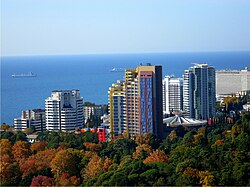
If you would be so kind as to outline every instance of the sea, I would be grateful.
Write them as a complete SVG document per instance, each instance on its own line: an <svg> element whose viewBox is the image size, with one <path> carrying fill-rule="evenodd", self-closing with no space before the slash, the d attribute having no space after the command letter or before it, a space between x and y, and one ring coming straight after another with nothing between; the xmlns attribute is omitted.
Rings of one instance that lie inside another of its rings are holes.
<svg viewBox="0 0 250 187"><path fill-rule="evenodd" d="M1 123L13 125L13 119L21 116L21 111L24 110L39 108L45 108L45 99L51 95L51 91L56 90L64 90L79 89L84 101L88 101L97 104L108 104L108 89L115 81L124 79L124 72L111 72L111 68L122 68L126 69L135 68L141 64L162 65L163 71L163 77L166 75L173 75L176 77L181 77L184 71L196 63L206 63L218 69L242 69L246 67L250 68L250 51L238 51L236 52L189 52L153 53L131 54L102 54L80 55L61 55L39 56L1 56L1 119ZM12 74L19 74L31 72L38 75L35 77L12 78Z"/></svg>

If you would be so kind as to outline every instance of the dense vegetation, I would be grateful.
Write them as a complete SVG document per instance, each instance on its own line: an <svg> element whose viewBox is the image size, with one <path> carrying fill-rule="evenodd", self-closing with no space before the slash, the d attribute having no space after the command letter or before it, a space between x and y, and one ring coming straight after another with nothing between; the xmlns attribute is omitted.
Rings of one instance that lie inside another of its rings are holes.
<svg viewBox="0 0 250 187"><path fill-rule="evenodd" d="M39 142L32 144L27 143L23 132L14 133L5 129L1 134L0 147L1 145L1 185L44 186L56 185L65 186L123 186L127 185L132 186L157 186L176 185L180 186L193 185L197 186L200 185L206 186L213 185L236 185L245 186L250 185L250 114L246 113L234 124L220 124L206 127L202 127L197 130L180 127L170 133L162 143L152 134L147 134L139 136L134 140L123 138L107 143L98 143L97 135L93 133L78 134L58 132L45 132L38 135Z"/></svg>

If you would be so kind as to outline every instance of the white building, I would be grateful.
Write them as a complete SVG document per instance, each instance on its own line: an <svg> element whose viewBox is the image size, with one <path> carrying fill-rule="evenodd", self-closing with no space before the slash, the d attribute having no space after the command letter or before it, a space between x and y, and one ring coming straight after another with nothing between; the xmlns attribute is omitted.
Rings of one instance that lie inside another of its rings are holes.
<svg viewBox="0 0 250 187"><path fill-rule="evenodd" d="M250 90L250 72L247 67L243 70L217 70L216 73L216 96L217 98L223 95L235 94L240 91L245 91Z"/></svg>
<svg viewBox="0 0 250 187"><path fill-rule="evenodd" d="M215 104L216 100L215 95L215 71L214 67L209 66L206 64L195 64L195 66L190 68L190 69L185 71L183 77L184 77L183 96L184 96L183 100L183 104L184 112L186 112L187 116L198 119L206 119L215 116Z"/></svg>
<svg viewBox="0 0 250 187"><path fill-rule="evenodd" d="M170 113L175 111L179 111L183 110L183 79L181 78L175 78L172 76L165 76L165 77L163 80L163 113L166 114L170 114Z"/></svg>
<svg viewBox="0 0 250 187"><path fill-rule="evenodd" d="M72 131L76 129L74 128L83 128L84 123L83 112L83 99L80 95L80 91L78 90L55 90L57 91L52 91L52 92L51 96L46 99L45 102L46 129L49 130L53 130Z"/></svg>
<svg viewBox="0 0 250 187"><path fill-rule="evenodd" d="M185 114L185 116L192 117L194 117L194 107L193 103L194 97L193 93L194 81L192 81L194 76L191 70L185 70L183 76L183 111Z"/></svg>
<svg viewBox="0 0 250 187"><path fill-rule="evenodd" d="M247 102L244 106L243 104L243 109L249 112L250 112L250 102L248 104Z"/></svg>
<svg viewBox="0 0 250 187"><path fill-rule="evenodd" d="M14 118L14 129L17 130L23 130L27 128L30 128L38 132L42 132L42 131L46 130L45 121L45 110L41 109L32 109L34 110L30 110L22 111L22 116L19 118Z"/></svg>

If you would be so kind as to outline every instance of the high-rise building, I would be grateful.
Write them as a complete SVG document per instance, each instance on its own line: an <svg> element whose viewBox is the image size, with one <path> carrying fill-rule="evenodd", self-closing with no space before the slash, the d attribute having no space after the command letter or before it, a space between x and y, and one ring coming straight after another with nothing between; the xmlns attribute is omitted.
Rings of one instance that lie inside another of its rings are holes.
<svg viewBox="0 0 250 187"><path fill-rule="evenodd" d="M17 130L23 130L27 128L30 128L36 131L37 132L42 132L46 130L45 121L45 110L41 109L32 109L34 110L30 110L22 111L22 116L19 118L14 118L14 129Z"/></svg>
<svg viewBox="0 0 250 187"><path fill-rule="evenodd" d="M163 113L165 114L169 114L172 112L180 111L183 110L183 79L181 78L175 78L172 76L165 76L165 78L163 80Z"/></svg>
<svg viewBox="0 0 250 187"><path fill-rule="evenodd" d="M216 73L216 97L222 96L225 95L235 94L240 91L245 91L250 90L250 72L248 68L247 67L243 70L217 70Z"/></svg>
<svg viewBox="0 0 250 187"><path fill-rule="evenodd" d="M47 130L53 130L72 131L76 129L74 128L82 128L84 124L83 113L83 99L80 95L80 91L78 90L55 90L54 92L53 90L51 96L46 99L45 102L45 106L46 126Z"/></svg>
<svg viewBox="0 0 250 187"><path fill-rule="evenodd" d="M183 80L183 110L186 116L193 118L194 118L194 80L194 75L191 70L186 70L184 71Z"/></svg>
<svg viewBox="0 0 250 187"><path fill-rule="evenodd" d="M124 131L126 131L127 128L126 123L126 119L125 92L125 87L123 82L117 81L117 83L112 84L112 85L109 89L109 105L110 123L111 134L112 138L122 135Z"/></svg>
<svg viewBox="0 0 250 187"><path fill-rule="evenodd" d="M125 79L123 83L123 93L125 97L125 100L123 100L125 111L123 108L125 118L126 130L127 135L132 138L139 134L150 133L155 133L160 139L162 136L162 122L163 118L162 103L162 66L152 66L149 64L145 66L140 66L135 69L125 70ZM110 121L111 133L112 131L112 127L115 133L114 121L112 121L112 113L119 113L122 111L118 108L113 108L110 105ZM110 101L112 98L110 94Z"/></svg>
<svg viewBox="0 0 250 187"><path fill-rule="evenodd" d="M183 76L184 80L183 93L183 105L184 110L189 117L199 119L206 119L215 116L215 101L216 103L215 94L215 71L214 67L209 66L206 64L195 64L195 66L190 68L190 69L185 71Z"/></svg>

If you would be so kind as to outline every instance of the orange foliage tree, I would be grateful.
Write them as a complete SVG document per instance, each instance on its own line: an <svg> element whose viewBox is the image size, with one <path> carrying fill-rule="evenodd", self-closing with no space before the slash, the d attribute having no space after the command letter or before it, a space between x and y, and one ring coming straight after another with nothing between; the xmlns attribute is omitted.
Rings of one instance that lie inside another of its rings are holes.
<svg viewBox="0 0 250 187"><path fill-rule="evenodd" d="M20 163L20 170L21 170L23 174L22 176L23 178L27 176L31 173L35 173L35 172L43 169L50 168L50 163L55 156L56 154L56 150L54 149L49 149L47 150L38 152L37 154L31 156L27 159L22 160Z"/></svg>
<svg viewBox="0 0 250 187"><path fill-rule="evenodd" d="M0 142L0 148L1 152L0 150L0 155L7 155L11 157L12 157L12 146L11 142L7 139L1 139Z"/></svg>
<svg viewBox="0 0 250 187"><path fill-rule="evenodd" d="M162 151L161 150L157 150L155 151L148 156L143 162L144 164L148 163L157 162L167 162L169 161L169 157Z"/></svg>
<svg viewBox="0 0 250 187"><path fill-rule="evenodd" d="M86 180L96 177L103 169L103 164L102 160L98 155L94 155L94 156L90 158L89 162L85 168L83 172L83 178Z"/></svg>
<svg viewBox="0 0 250 187"><path fill-rule="evenodd" d="M107 157L103 162L103 169L106 171L108 171L110 166L112 165L112 160L111 159Z"/></svg>
<svg viewBox="0 0 250 187"><path fill-rule="evenodd" d="M61 185L59 186L79 186L80 184L80 178L79 178L75 176L70 176L68 173L64 172L63 172L60 178L59 184Z"/></svg>
<svg viewBox="0 0 250 187"><path fill-rule="evenodd" d="M142 144L136 147L136 151L134 152L132 156L134 160L135 159L140 158L144 158L148 156L149 154L153 152L153 151L150 145L146 144Z"/></svg>
<svg viewBox="0 0 250 187"><path fill-rule="evenodd" d="M14 159L18 162L20 162L22 159L27 158L30 156L31 152L30 147L28 143L23 141L18 141L13 145L12 149L12 153L14 157Z"/></svg>
<svg viewBox="0 0 250 187"><path fill-rule="evenodd" d="M57 180L59 180L63 172L65 172L69 174L71 176L75 176L79 175L81 169L80 166L81 161L83 157L83 155L82 151L77 150L70 148L71 149L63 150L59 151L51 162L51 169L55 176Z"/></svg>
<svg viewBox="0 0 250 187"><path fill-rule="evenodd" d="M144 134L138 135L136 136L136 140L135 140L137 145L147 144L150 145L151 143L151 136L153 136L149 133Z"/></svg>
<svg viewBox="0 0 250 187"><path fill-rule="evenodd" d="M48 143L46 142L36 142L32 144L30 148L32 152L32 153L36 153L40 151L44 151L45 150Z"/></svg>
<svg viewBox="0 0 250 187"><path fill-rule="evenodd" d="M102 145L94 143L88 142L84 142L86 143L83 143L87 150L95 152L99 152L97 151L100 150L101 146Z"/></svg>

